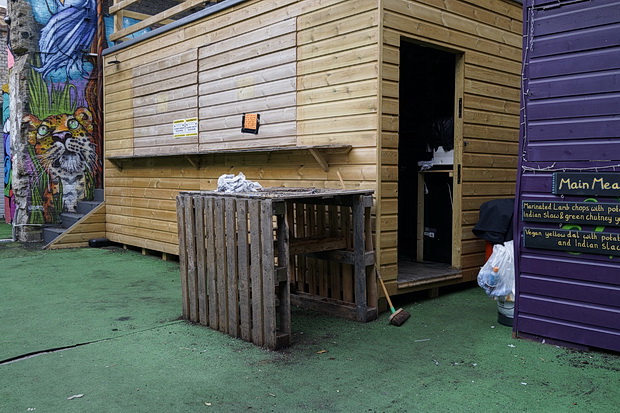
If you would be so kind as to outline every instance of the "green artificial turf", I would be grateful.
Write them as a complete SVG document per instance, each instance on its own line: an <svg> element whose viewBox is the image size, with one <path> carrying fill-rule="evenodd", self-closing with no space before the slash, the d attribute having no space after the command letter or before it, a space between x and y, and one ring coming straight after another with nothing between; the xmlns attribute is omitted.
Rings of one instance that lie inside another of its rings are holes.
<svg viewBox="0 0 620 413"><path fill-rule="evenodd" d="M12 237L12 226L2 221L1 223L0 221L0 239L11 239Z"/></svg>
<svg viewBox="0 0 620 413"><path fill-rule="evenodd" d="M412 315L400 328L389 324L385 312L375 322L359 323L300 309L293 309L293 346L274 353L204 327L179 320L181 305L178 264L118 249L92 249L45 251L12 243L0 245L1 276L0 309L3 319L0 342L0 411L83 412L498 412L615 412L620 401L617 388L620 371L620 355L602 352L585 352L513 338L511 329L497 323L496 305L477 287L444 292L436 299L409 297L412 301L396 303ZM30 358L7 360L31 352L36 352ZM47 353L43 350L76 345L81 345Z"/></svg>

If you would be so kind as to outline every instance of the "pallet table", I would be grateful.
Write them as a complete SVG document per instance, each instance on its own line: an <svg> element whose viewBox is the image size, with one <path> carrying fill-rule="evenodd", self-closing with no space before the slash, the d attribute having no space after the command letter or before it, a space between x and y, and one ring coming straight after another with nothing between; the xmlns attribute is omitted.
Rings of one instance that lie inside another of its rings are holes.
<svg viewBox="0 0 620 413"><path fill-rule="evenodd" d="M303 188L270 188L251 193L183 192L177 197L179 250L184 318L267 348L274 349L290 345L291 336L291 303L304 307L361 321L376 319L376 286L371 270L374 263L374 251L366 249L366 240L370 235L370 208L372 204L372 190L322 190Z"/></svg>

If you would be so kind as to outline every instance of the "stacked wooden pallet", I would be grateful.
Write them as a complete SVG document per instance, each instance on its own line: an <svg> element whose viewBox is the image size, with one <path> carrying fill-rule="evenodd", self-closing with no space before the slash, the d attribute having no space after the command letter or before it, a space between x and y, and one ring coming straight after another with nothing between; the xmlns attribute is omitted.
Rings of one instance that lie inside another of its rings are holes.
<svg viewBox="0 0 620 413"><path fill-rule="evenodd" d="M213 192L183 192L177 198L181 274L184 318L258 345L273 349L289 345L291 337L291 302L321 311L363 321L376 318L376 290L367 287L375 283L366 276L374 263L373 251L365 251L366 225L372 200L367 191L324 191L308 190L297 192L289 190L283 192L232 194ZM341 265L350 267L348 271L329 270ZM321 260L321 264L308 266L306 260Z"/></svg>

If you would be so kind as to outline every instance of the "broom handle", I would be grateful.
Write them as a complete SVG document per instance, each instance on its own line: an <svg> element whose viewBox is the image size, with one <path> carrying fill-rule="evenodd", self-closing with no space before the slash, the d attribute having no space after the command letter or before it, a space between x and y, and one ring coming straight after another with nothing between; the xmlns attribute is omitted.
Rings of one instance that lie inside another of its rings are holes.
<svg viewBox="0 0 620 413"><path fill-rule="evenodd" d="M393 305L385 285L379 271L378 266L376 260L376 256L375 258L375 266L374 264L376 276L379 280L383 290L385 296L387 301L390 308L391 313L395 313L396 311ZM369 238L369 246L372 251L376 254L378 252L374 251L374 250L373 239L371 235Z"/></svg>
<svg viewBox="0 0 620 413"><path fill-rule="evenodd" d="M375 263L375 270L377 277L379 280L388 303L391 311L393 314L395 311L395 309L393 305L385 285L382 278L381 277L378 269Z"/></svg>

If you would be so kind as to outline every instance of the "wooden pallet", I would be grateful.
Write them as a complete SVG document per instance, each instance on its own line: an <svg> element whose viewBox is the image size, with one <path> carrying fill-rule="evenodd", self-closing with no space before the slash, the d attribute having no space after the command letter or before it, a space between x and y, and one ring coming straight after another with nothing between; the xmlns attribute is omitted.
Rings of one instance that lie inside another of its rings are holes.
<svg viewBox="0 0 620 413"><path fill-rule="evenodd" d="M376 319L376 285L371 271L374 264L374 252L366 249L366 238L370 236L370 208L373 199L365 192L353 191L344 194L340 191L307 194L303 191L282 190L274 194L228 194L213 192L183 192L177 198L180 263L184 318L267 348L274 349L291 344L291 299L297 305L360 321Z"/></svg>
<svg viewBox="0 0 620 413"><path fill-rule="evenodd" d="M287 265L277 265L278 257L288 257L287 242L276 242L286 237L288 229L282 213L276 214L275 240L274 235L274 213L271 200L247 200L186 194L182 194L177 199L179 221L180 257L184 318L210 327L235 337L272 349L290 345L290 320L289 269ZM274 251L274 240L278 249Z"/></svg>

